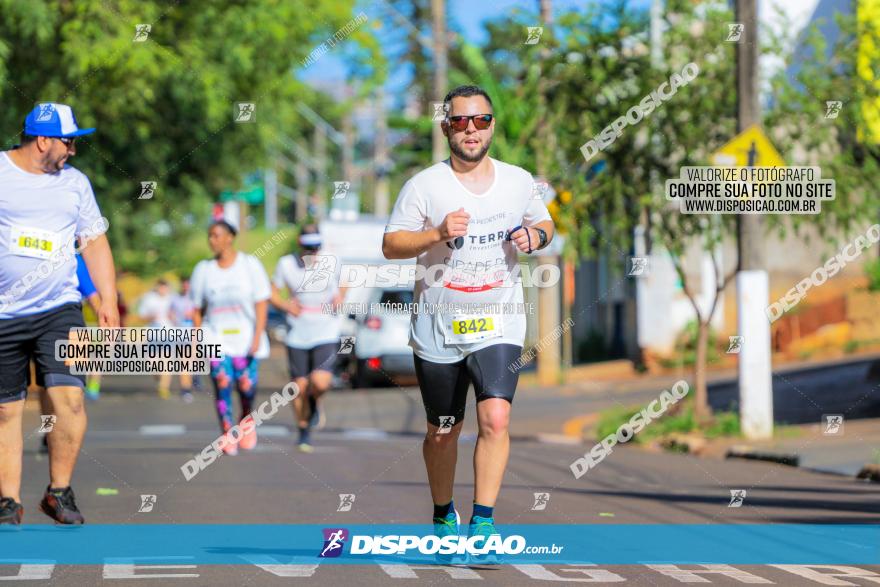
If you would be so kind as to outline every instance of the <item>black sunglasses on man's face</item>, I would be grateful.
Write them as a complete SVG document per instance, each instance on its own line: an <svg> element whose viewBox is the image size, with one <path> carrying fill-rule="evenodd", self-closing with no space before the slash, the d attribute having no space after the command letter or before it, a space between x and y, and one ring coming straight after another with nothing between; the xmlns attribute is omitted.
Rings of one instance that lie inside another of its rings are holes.
<svg viewBox="0 0 880 587"><path fill-rule="evenodd" d="M58 140L68 148L74 144L77 138L73 137L48 137Z"/></svg>
<svg viewBox="0 0 880 587"><path fill-rule="evenodd" d="M477 115L467 116L463 115L457 116L450 116L448 120L450 127L455 131L464 131L468 126L470 121L473 120L476 130L485 130L489 127L493 119L493 114L479 114Z"/></svg>

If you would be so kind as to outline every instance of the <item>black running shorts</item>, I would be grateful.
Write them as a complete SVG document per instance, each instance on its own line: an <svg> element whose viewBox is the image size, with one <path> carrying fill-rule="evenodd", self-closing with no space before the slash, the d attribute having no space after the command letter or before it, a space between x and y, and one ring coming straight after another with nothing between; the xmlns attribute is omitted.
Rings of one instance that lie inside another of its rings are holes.
<svg viewBox="0 0 880 587"><path fill-rule="evenodd" d="M81 303L69 303L47 311L30 315L0 320L0 403L23 400L26 396L30 372L29 361L34 360L36 368L36 384L45 387L68 386L84 387L84 377L80 375L72 375L69 368L63 362L55 359L55 341L60 340L68 340L70 328L84 327Z"/></svg>
<svg viewBox="0 0 880 587"><path fill-rule="evenodd" d="M415 355L415 369L428 421L436 426L440 426L441 417L454 416L454 425L463 420L469 386L473 382L477 402L492 398L502 398L512 403L518 381L519 369L511 368L522 353L522 347L516 345L501 343L482 348L456 363L438 363L427 361Z"/></svg>
<svg viewBox="0 0 880 587"><path fill-rule="evenodd" d="M334 370L336 358L339 347L339 342L318 345L310 349L300 349L287 347L290 375L292 379L306 377L313 371L320 370L331 372Z"/></svg>

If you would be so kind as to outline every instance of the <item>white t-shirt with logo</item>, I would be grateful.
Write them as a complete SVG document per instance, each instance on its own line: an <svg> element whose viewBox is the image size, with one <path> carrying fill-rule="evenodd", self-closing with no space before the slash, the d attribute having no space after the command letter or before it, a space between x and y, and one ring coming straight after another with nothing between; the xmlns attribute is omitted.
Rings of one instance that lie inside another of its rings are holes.
<svg viewBox="0 0 880 587"><path fill-rule="evenodd" d="M474 194L462 185L447 161L436 164L418 173L403 186L385 230L386 234L400 230L419 231L439 226L447 215L462 208L470 215L467 235L449 242L438 243L417 257L417 264L429 268L437 266L448 269L445 275L440 271L429 271L414 284L414 299L418 309L412 313L410 345L418 356L425 360L441 363L457 362L476 350L496 344L507 343L523 346L527 320L521 309L512 310L524 301L518 265L518 250L514 243L506 240L509 231L518 225L529 226L551 218L543 202L533 197L536 192L531 174L524 169L490 158L495 170L494 182L485 194Z"/></svg>
<svg viewBox="0 0 880 587"><path fill-rule="evenodd" d="M141 318L150 319L150 327L170 327L174 325L171 315L171 310L173 299L173 294L161 295L156 291L148 291L142 298L139 305L138 313Z"/></svg>
<svg viewBox="0 0 880 587"><path fill-rule="evenodd" d="M185 327L192 326L193 322L192 317L192 313L196 306L188 295L178 294L173 294L170 309L171 319L174 325L180 327Z"/></svg>
<svg viewBox="0 0 880 587"><path fill-rule="evenodd" d="M14 163L6 152L0 152L0 320L48 311L66 303L80 301L81 297L77 289L75 249L75 238L97 235L107 231L106 221L102 219L90 182L85 175L67 164L59 172L48 174L33 174L25 171Z"/></svg>
<svg viewBox="0 0 880 587"><path fill-rule="evenodd" d="M256 324L255 303L270 299L271 293L269 279L260 262L252 255L238 252L231 267L221 268L215 259L201 261L196 266L191 277L191 296L196 307L204 311L202 327L206 329L211 340L218 340L223 346L224 356L244 357L249 354ZM269 339L264 331L256 358L261 359L269 356Z"/></svg>
<svg viewBox="0 0 880 587"><path fill-rule="evenodd" d="M294 255L285 255L279 261L272 281L279 289L288 288L292 296L301 304L302 311L298 317L287 313L288 331L285 345L297 349L310 349L322 344L337 343L340 337L341 316L328 312L325 305L329 305L339 290L339 269L334 256L320 254L303 258L304 267L300 267Z"/></svg>

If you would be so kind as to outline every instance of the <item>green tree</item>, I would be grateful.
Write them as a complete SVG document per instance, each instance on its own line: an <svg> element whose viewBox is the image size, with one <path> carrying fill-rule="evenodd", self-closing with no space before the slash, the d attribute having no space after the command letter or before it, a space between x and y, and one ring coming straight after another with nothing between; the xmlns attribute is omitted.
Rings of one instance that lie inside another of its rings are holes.
<svg viewBox="0 0 880 587"><path fill-rule="evenodd" d="M290 136L302 133L305 126L294 110L297 101L315 104L324 100L292 75L307 55L352 18L353 1L250 2L210 0L193 5L146 0L0 0L0 96L5 106L0 113L0 127L5 145L14 145L25 113L38 101L57 101L72 104L82 125L96 126L99 132L78 141L78 154L73 163L90 177L103 212L110 221L110 238L122 267L140 272L152 272L184 263L186 237L203 226L211 203L222 189L235 188L246 173L262 168L281 141L279 129ZM256 124L238 124L233 120L236 101L256 103ZM157 181L154 199L138 200L141 181ZM150 24L149 36L142 42L134 42L137 24ZM370 27L360 27L351 37L369 46Z"/></svg>
<svg viewBox="0 0 880 587"><path fill-rule="evenodd" d="M714 262L716 292L708 310L699 307L684 274L682 259L686 247L697 241L710 252L720 242L735 236L735 217L686 215L670 210L662 195L662 179L677 177L683 165L711 165L710 154L735 134L735 81L733 45L723 43L732 14L727 11L688 2L668 2L665 18L669 26L664 36L665 68L649 67L641 78L649 83L638 95L643 95L691 60L699 63L700 76L650 117L643 125L647 140L639 141L639 132L632 133L634 142L618 141L605 153L608 169L587 189L607 194L612 185L626 199L637 198L639 211L649 224L651 237L671 254L698 320L697 359L695 366L695 407L697 419L704 422L712 415L707 402L705 366L708 325L717 306L718 296L734 275ZM824 206L821 216L769 216L767 229L782 234L793 229L796 234L809 224L823 231L850 230L854 220L876 210L877 198L871 187L877 176L877 161L868 148L854 141L859 122L853 117L837 126L824 118L825 96L848 96L857 103L865 95L854 75L853 26L841 18L843 32L828 61L808 60L794 84L782 70L773 78L773 100L764 113L764 125L789 165L820 165L824 176L838 179L838 200ZM792 60L791 44L767 34L769 41L762 51ZM818 54L823 53L821 39L815 29L807 37Z"/></svg>

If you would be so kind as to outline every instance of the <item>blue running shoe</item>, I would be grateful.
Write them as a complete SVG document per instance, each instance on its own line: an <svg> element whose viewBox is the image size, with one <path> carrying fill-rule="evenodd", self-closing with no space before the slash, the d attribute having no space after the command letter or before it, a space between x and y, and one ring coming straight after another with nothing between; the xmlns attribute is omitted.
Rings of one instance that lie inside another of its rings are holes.
<svg viewBox="0 0 880 587"><path fill-rule="evenodd" d="M455 536L459 534L460 524L460 517L457 511L453 509L453 512L448 513L445 518L433 517L433 525L434 535L441 539L446 536ZM441 564L451 564L456 554L439 554L438 552L435 556L436 561Z"/></svg>
<svg viewBox="0 0 880 587"><path fill-rule="evenodd" d="M320 420L320 411L317 405L317 401L315 397L310 394L307 399L309 407L310 413L309 423L309 427L314 428L319 424Z"/></svg>
<svg viewBox="0 0 880 587"><path fill-rule="evenodd" d="M478 516L473 516L472 521L469 525L468 537L479 536L484 536L485 540L479 543L477 547L481 548L492 535L500 535L496 529L494 523L494 518L486 518ZM493 551L486 554L470 554L468 562L476 564L487 564L492 565L499 564L497 556Z"/></svg>

